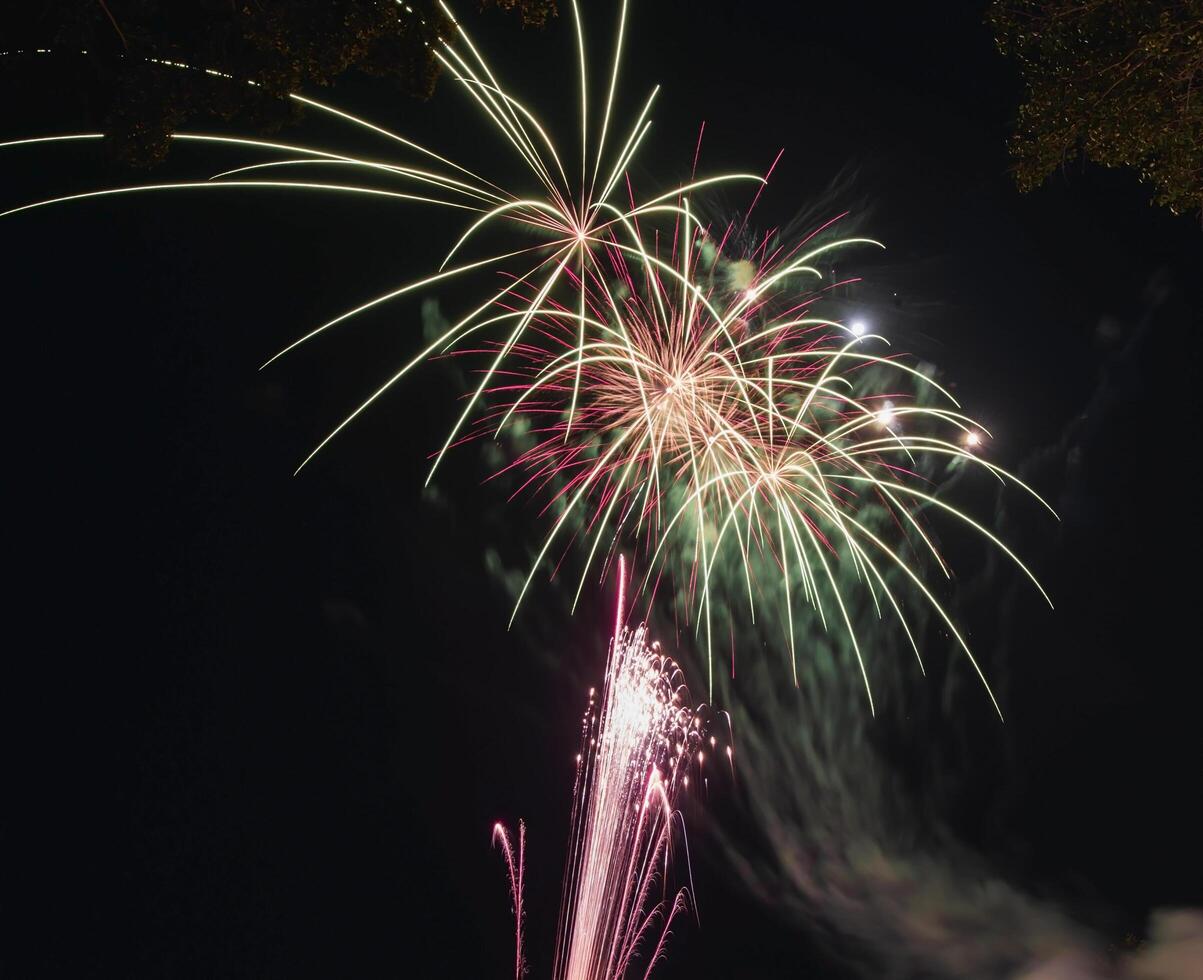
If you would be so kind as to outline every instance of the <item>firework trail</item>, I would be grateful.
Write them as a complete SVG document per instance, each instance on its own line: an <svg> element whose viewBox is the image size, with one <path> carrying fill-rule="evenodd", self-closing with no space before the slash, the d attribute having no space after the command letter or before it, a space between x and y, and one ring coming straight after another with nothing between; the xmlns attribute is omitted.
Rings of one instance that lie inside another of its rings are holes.
<svg viewBox="0 0 1203 980"><path fill-rule="evenodd" d="M688 888L669 890L668 879L675 837L674 822L681 822L676 803L689 784L690 771L704 766L706 747L717 743L708 733L705 710L693 707L677 664L649 639L645 625L630 630L623 625L625 566L620 558L620 584L615 628L599 703L594 690L582 725L568 855L564 876L553 972L554 980L617 980L638 973L646 979L664 954L673 920L688 907ZM516 920L517 976L522 973L522 860L525 829L519 824L517 857L504 826L497 824L493 837L503 848Z"/></svg>
<svg viewBox="0 0 1203 980"><path fill-rule="evenodd" d="M493 843L500 847L505 861L511 898L515 919L515 979L519 980L524 972L523 937L523 907L525 860L525 824L519 820L517 839L518 843L516 855L508 830L500 823L495 824L493 834Z"/></svg>

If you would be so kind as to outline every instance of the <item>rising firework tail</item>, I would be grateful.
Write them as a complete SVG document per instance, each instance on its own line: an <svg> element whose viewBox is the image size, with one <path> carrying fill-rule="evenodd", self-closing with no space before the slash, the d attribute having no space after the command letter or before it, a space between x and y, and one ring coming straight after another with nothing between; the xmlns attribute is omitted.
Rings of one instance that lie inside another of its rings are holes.
<svg viewBox="0 0 1203 980"><path fill-rule="evenodd" d="M520 980L525 971L523 936L524 915L523 908L525 861L525 824L520 820L518 825L517 846L515 851L510 832L501 822L495 823L493 831L493 841L500 849L504 858L515 921L515 979Z"/></svg>
<svg viewBox="0 0 1203 980"><path fill-rule="evenodd" d="M688 849L678 803L689 787L691 771L703 771L707 747L717 747L707 708L693 706L679 667L649 636L645 625L630 629L624 625L625 564L620 558L616 623L600 695L591 689L577 757L569 849L564 875L552 975L557 980L613 980L640 975L646 978L663 957L674 920L690 907L690 888L669 885L678 841L687 871ZM516 924L516 977L524 969L522 896L525 829L520 821L515 852L509 832L497 823L493 837L503 850Z"/></svg>

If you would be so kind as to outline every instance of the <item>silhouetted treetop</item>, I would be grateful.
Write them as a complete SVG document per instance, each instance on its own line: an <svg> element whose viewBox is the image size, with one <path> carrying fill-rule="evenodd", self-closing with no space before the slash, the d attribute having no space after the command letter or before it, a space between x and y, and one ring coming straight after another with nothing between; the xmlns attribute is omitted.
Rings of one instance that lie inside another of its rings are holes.
<svg viewBox="0 0 1203 980"><path fill-rule="evenodd" d="M194 118L238 119L266 132L277 128L297 113L287 94L325 86L352 69L393 82L401 94L421 99L431 96L440 68L432 47L438 36L448 36L452 25L433 0L149 0L53 0L48 3L21 3L0 18L0 41L5 71L21 75L48 57L34 52L47 49L58 63L72 58L83 83L88 115L104 128L115 155L136 166L158 163L167 154L170 134ZM541 27L556 13L555 0L477 0L478 5L517 12L525 26Z"/></svg>
<svg viewBox="0 0 1203 980"><path fill-rule="evenodd" d="M1026 191L1042 184L1061 164L1080 155L1103 166L1132 168L1155 189L1155 201L1178 213L1203 209L1203 0L996 0L988 14L1000 51L1017 59L1027 90L1027 101L1020 107L1016 131L1010 142L1019 188Z"/></svg>

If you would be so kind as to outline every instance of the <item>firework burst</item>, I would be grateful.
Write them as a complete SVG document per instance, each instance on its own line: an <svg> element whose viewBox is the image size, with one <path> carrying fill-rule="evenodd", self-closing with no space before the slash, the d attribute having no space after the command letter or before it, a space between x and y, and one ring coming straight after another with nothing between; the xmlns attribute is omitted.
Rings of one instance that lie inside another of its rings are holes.
<svg viewBox="0 0 1203 980"><path fill-rule="evenodd" d="M752 620L759 600L781 604L796 678L794 604L803 600L816 608L825 627L833 619L850 639L872 709L872 690L844 593L851 587L867 588L877 608L894 614L919 656L898 585L887 572L900 570L904 588L933 609L983 676L963 637L919 572L924 554L945 577L951 573L919 511L945 512L992 541L1040 586L1007 545L971 516L938 498L919 471L922 458L968 463L1035 493L979 454L986 433L931 376L889 353L885 339L820 315L815 308L827 291L815 262L830 249L878 243L858 238L770 246L768 238L748 255L723 255L737 225L712 230L694 222L686 200L669 257L635 265L621 249L605 249L608 271L574 283L594 335L578 346L574 311L548 302L533 319L538 342L516 348L515 364L490 391L497 405L474 434L498 436L509 424L534 437L506 469L521 474L520 486L546 494L557 514L518 597L519 605L538 567L561 535L583 537L586 548L577 597L594 560L607 557L626 535L643 542L650 558L645 585L684 556L674 574L683 580L711 661L713 577L719 563L735 559ZM866 505L886 510L892 534L862 519ZM856 569L854 584L835 572L842 561ZM906 398L908 385L925 396Z"/></svg>
<svg viewBox="0 0 1203 980"><path fill-rule="evenodd" d="M903 598L889 585L882 569L897 567L920 600L931 605L967 654L969 648L923 578L919 555L950 574L918 512L947 512L1012 553L980 523L931 494L915 476L918 456L946 457L978 466L1005 481L1014 479L982 457L980 441L987 435L933 379L882 351L882 339L819 315L814 304L824 295L817 259L830 248L878 244L866 239L784 241L750 236L747 217L715 229L696 220L689 195L722 182L767 179L740 173L699 179L639 197L628 174L649 131L654 89L633 118L620 125L614 111L628 19L624 0L600 100L592 94L583 19L573 2L580 126L572 140L559 147L535 113L505 87L448 7L452 35L438 40L436 56L492 131L523 164L529 188L516 191L405 137L325 103L294 94L295 100L396 150L397 159L375 159L322 148L198 133L177 133L183 143L220 144L275 155L198 181L91 191L13 208L0 217L51 204L141 191L246 189L333 194L439 207L465 215L465 224L431 274L376 295L312 329L266 363L393 299L489 275L502 285L485 289L425 347L389 374L301 463L301 468L421 362L449 352L484 353L459 416L434 456L431 477L450 447L477 435L498 436L520 422L537 437L511 464L529 487L542 489L556 512L515 604L515 614L535 573L560 540L577 536L586 543L577 596L596 560L604 563L626 536L641 543L656 584L667 568L682 583L713 673L715 570L731 557L741 569L749 614L766 601L785 607L791 658L795 663L794 603L809 602L850 636L872 709L872 688L834 568L841 561L910 635ZM942 404L908 402L894 387L874 387L886 375L938 391ZM881 536L858 516L867 504L889 510L897 533ZM15 141L4 146L102 138L100 133ZM509 245L473 251L496 231Z"/></svg>

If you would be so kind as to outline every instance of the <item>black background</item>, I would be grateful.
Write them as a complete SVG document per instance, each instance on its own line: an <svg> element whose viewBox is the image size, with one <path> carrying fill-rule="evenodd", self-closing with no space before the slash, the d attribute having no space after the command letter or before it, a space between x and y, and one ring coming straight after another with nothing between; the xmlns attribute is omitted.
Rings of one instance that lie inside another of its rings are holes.
<svg viewBox="0 0 1203 980"><path fill-rule="evenodd" d="M256 366L299 333L422 269L453 233L449 219L397 205L277 194L140 195L36 211L0 221L5 330L6 531L10 594L7 688L16 702L14 802L34 820L10 839L31 870L15 900L39 921L36 973L143 976L507 976L512 942L501 860L488 846L493 819L528 819L528 908L533 974L547 973L583 687L599 668L606 599L599 594L567 621L547 584L511 633L508 600L484 567L484 547L510 548L537 530L534 505L515 503L502 527L474 454L456 457L424 495L425 461L454 417L456 389L436 365L401 386L296 479L294 465L422 336L417 301L389 307L259 374ZM705 119L704 169L763 168L786 147L759 220L786 220L850 165L855 195L872 203L866 226L890 246L891 275L934 312L918 343L955 379L969 410L996 431L995 454L1005 465L1052 441L1089 401L1100 372L1094 334L1103 315L1137 320L1152 276L1165 269L1170 305L1101 434L1070 527L1040 569L1060 607L1014 625L1006 736L1020 772L1005 826L961 831L1011 860L1018 877L1138 929L1151 906L1199 903L1198 430L1199 220L1153 209L1133 176L1074 166L1037 194L1018 196L1006 171L1005 135L1022 90L973 5L764 5L668 2L636 5L624 78L629 102L664 84L644 170L682 177ZM833 976L794 927L751 903L704 854L694 858L703 928L681 927L663 977ZM536 35L491 15L469 21L503 73L563 133L575 132L569 21ZM447 82L429 106L400 101L373 81L347 77L327 99L489 166L511 167ZM132 181L89 146L4 150L2 204ZM7 92L3 139L68 131L85 115L75 74L48 61L39 88ZM179 146L155 178L209 173L247 157ZM387 151L314 117L286 140ZM611 35L608 9L589 11L598 52Z"/></svg>

